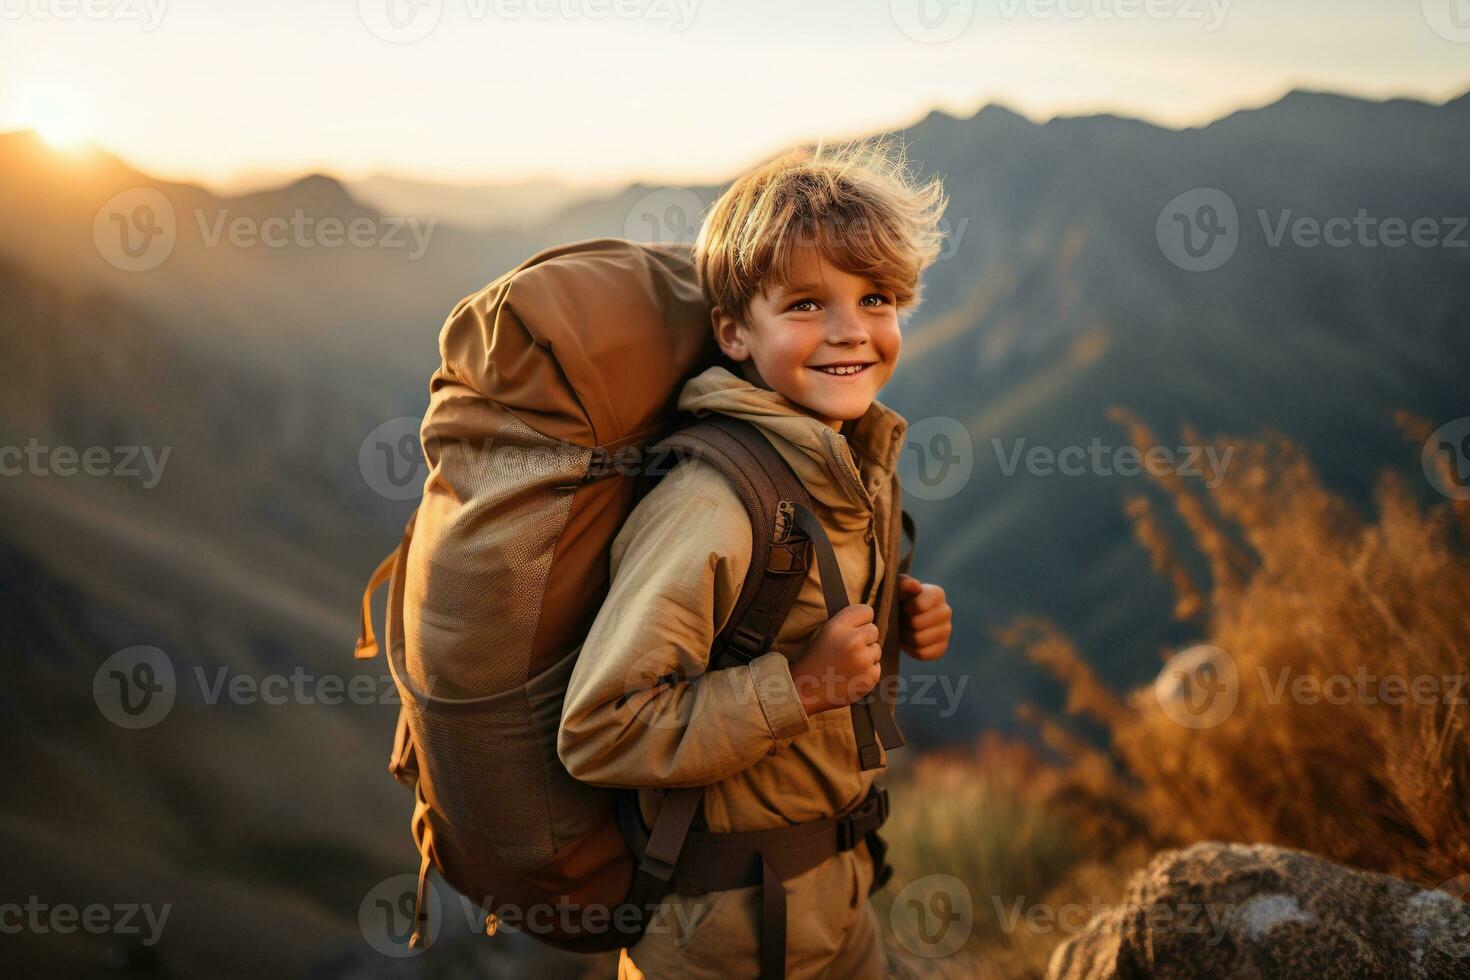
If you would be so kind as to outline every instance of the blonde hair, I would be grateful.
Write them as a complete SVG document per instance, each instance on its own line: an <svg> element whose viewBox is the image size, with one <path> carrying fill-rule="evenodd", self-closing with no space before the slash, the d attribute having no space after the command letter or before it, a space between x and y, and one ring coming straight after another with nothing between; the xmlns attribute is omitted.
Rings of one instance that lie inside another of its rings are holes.
<svg viewBox="0 0 1470 980"><path fill-rule="evenodd" d="M788 285L796 248L814 245L826 260L853 275L864 275L893 296L901 313L910 314L922 296L921 273L938 258L944 235L938 224L948 201L939 176L918 187L909 173L902 142L880 136L843 144L801 146L774 157L734 181L707 211L694 247L697 274L707 301L738 319L745 320L750 299L760 290Z"/></svg>

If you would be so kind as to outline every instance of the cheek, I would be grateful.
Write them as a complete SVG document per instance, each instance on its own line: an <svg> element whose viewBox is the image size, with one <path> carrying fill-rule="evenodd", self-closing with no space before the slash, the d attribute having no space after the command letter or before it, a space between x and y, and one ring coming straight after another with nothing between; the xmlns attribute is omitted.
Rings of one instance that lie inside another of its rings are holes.
<svg viewBox="0 0 1470 980"><path fill-rule="evenodd" d="M875 346L886 360L896 360L901 348L902 342L901 332L898 324L895 320L874 331L872 337Z"/></svg>
<svg viewBox="0 0 1470 980"><path fill-rule="evenodd" d="M770 368L798 375L804 370L804 366L820 343L820 337L813 341L809 341L801 330L786 330L776 337L769 338L763 346L765 357Z"/></svg>

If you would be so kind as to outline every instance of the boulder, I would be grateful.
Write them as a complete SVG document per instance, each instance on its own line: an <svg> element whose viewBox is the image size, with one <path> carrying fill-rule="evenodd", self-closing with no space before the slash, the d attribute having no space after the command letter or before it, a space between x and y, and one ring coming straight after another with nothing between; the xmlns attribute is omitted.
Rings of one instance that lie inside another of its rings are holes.
<svg viewBox="0 0 1470 980"><path fill-rule="evenodd" d="M1340 866L1310 853L1269 846L1208 842L1158 855L1130 881L1122 905L1100 915L1052 954L1047 980L1299 980L1304 978L1470 980L1470 906L1460 899L1464 887L1429 890L1389 876Z"/></svg>

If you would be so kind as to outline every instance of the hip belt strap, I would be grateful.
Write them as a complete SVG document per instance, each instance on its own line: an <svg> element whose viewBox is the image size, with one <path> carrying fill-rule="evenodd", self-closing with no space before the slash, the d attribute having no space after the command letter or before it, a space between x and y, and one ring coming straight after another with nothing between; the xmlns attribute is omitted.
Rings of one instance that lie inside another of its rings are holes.
<svg viewBox="0 0 1470 980"><path fill-rule="evenodd" d="M875 869L872 892L884 886L893 871L885 862L886 847L876 833L888 816L888 790L873 785L868 795L850 810L831 818L765 831L722 833L690 830L686 837L668 890L691 896L755 885L761 885L760 977L764 980L783 980L785 973L786 923L786 891L783 883L867 839ZM636 857L643 854L650 837L638 812L635 790L620 795L619 815Z"/></svg>

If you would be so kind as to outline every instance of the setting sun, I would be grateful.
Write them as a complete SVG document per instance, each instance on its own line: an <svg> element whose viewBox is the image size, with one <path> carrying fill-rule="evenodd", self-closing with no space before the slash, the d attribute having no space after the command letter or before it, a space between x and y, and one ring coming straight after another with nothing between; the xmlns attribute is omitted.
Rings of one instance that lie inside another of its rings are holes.
<svg viewBox="0 0 1470 980"><path fill-rule="evenodd" d="M85 143L89 135L84 119L75 108L48 98L36 100L31 107L31 125L39 137L53 148L65 150L78 148Z"/></svg>

